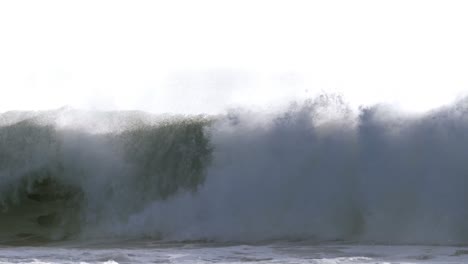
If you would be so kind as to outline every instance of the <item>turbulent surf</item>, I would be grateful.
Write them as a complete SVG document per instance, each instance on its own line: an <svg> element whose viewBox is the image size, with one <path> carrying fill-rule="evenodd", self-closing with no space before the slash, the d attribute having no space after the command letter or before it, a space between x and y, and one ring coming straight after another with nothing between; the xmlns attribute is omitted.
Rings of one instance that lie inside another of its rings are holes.
<svg viewBox="0 0 468 264"><path fill-rule="evenodd" d="M281 110L267 112L233 109L220 116L187 116L155 115L139 112L112 112L82 111L66 108L51 111L27 112L7 112L0 115L0 240L5 241L44 241L57 240L150 238L171 241L243 241L296 240L434 244L468 244L468 100L462 100L452 105L419 115L408 115L384 104L353 111L340 97L324 95L301 103L294 103Z"/></svg>

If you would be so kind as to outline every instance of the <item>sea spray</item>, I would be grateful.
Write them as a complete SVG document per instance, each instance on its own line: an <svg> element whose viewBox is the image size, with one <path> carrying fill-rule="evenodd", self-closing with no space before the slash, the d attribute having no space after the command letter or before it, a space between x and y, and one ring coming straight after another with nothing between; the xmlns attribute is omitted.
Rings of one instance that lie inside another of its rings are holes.
<svg viewBox="0 0 468 264"><path fill-rule="evenodd" d="M410 243L445 244L468 243L468 195L465 190L468 186L468 125L466 100L419 115L411 115L387 105L377 105L353 111L338 96L321 96L301 103L295 103L280 111L263 112L238 109L219 116L158 116L137 112L86 112L68 109L30 114L3 117L0 129L0 181L1 220L16 224L1 230L1 237L41 237L51 239L110 238L137 238L148 237L166 240L252 241L302 239L321 241L333 240L390 243Z"/></svg>

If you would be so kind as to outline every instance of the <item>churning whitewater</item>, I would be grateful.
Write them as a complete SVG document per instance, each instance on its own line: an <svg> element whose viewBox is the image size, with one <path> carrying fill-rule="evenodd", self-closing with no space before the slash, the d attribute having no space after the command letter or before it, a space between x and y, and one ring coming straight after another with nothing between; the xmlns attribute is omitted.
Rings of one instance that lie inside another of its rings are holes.
<svg viewBox="0 0 468 264"><path fill-rule="evenodd" d="M445 244L468 244L468 100L462 100L452 105L419 115L410 115L388 106L380 105L354 110L350 109L340 97L324 95L301 103L295 103L280 111L259 112L239 108L217 116L186 116L154 115L141 112L106 112L82 111L66 108L51 111L29 112L7 112L0 115L0 238L2 242L95 239L130 239L149 238L167 241L214 241L218 242L284 240L340 241L355 242Z"/></svg>

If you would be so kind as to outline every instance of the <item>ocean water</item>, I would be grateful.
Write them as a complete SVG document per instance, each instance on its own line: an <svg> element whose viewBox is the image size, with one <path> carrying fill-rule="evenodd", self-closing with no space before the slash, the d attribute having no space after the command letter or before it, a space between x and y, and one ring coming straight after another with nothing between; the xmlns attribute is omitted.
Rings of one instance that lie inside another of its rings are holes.
<svg viewBox="0 0 468 264"><path fill-rule="evenodd" d="M421 263L468 263L468 247L428 246L402 246L380 245L319 244L280 242L265 244L247 244L205 243L201 244L193 243L165 243L145 241L115 242L108 244L101 242L97 245L92 243L82 244L54 245L35 247L0 247L0 263L65 263L69 264L76 263L201 263L268 263L297 264L301 263L322 264L348 264L355 263L384 264L396 263L400 264Z"/></svg>
<svg viewBox="0 0 468 264"><path fill-rule="evenodd" d="M468 100L418 115L405 113L389 106L377 105L352 111L340 97L324 95L301 103L292 103L286 108L267 111L234 109L217 116L190 116L156 115L135 111L111 112L83 111L66 108L34 112L7 112L0 115L0 226L1 262L97 263L109 261L129 263L139 262L174 263L212 262L231 263L253 261L268 263L366 263L463 262L465 252L462 246L468 243ZM88 241L106 241L101 244Z"/></svg>

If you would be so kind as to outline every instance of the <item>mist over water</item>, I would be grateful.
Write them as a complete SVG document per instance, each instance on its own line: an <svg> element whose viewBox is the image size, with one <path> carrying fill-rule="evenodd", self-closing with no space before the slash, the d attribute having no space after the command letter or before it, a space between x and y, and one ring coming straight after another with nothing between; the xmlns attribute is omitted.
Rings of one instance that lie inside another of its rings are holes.
<svg viewBox="0 0 468 264"><path fill-rule="evenodd" d="M455 244L468 242L468 196L465 191L468 186L468 140L467 99L421 114L409 114L387 105L377 105L354 110L339 96L324 95L277 110L267 112L238 108L216 116L161 116L139 112L104 112L82 111L67 108L38 112L8 112L0 115L0 227L0 237L4 240L16 240L104 238L108 239L151 238L166 240L258 241L273 240L296 240L368 242L389 243Z"/></svg>

